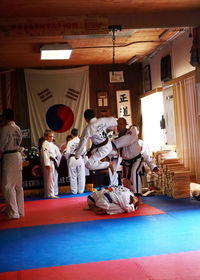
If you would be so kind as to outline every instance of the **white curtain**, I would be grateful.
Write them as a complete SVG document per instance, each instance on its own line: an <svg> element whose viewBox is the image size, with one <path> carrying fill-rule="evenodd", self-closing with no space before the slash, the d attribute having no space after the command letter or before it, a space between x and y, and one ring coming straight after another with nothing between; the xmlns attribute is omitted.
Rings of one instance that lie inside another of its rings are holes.
<svg viewBox="0 0 200 280"><path fill-rule="evenodd" d="M187 169L191 170L197 181L200 182L200 140L198 118L198 106L197 108L198 101L196 84L195 77L191 77L177 83L173 86L174 100L175 125L176 133L176 145L178 157L181 159Z"/></svg>
<svg viewBox="0 0 200 280"><path fill-rule="evenodd" d="M25 75L29 112L30 119L31 133L33 144L37 146L39 138L44 134L45 129L51 129L54 131L56 144L59 146L64 143L66 137L70 132L72 128L77 128L81 134L86 124L83 116L85 109L89 108L89 66L60 70L45 70L25 69Z"/></svg>

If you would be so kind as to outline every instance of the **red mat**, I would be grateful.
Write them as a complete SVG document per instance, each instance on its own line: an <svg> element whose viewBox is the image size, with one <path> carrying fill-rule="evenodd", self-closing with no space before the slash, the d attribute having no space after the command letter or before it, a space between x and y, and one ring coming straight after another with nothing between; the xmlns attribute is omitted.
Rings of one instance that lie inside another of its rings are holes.
<svg viewBox="0 0 200 280"><path fill-rule="evenodd" d="M134 258L118 260L78 264L79 265L74 265L55 267L27 270L12 272L0 273L0 280L36 280L52 280L57 279L64 280L68 279L79 280L100 280L104 279L109 280L151 280L186 280L190 279L195 280L200 280L200 269L199 267L200 251L193 252L187 252L174 254L154 256L148 257Z"/></svg>
<svg viewBox="0 0 200 280"><path fill-rule="evenodd" d="M83 197L77 197L46 200L31 201L25 202L25 217L18 220L6 220L3 214L0 215L0 229L35 226L40 225L55 224L77 222L107 219L120 218L124 218L138 216L152 215L161 214L166 213L154 207L150 206L146 204L142 204L135 212L131 213L127 213L112 215L97 215L91 211L82 210L87 207L87 197L85 196Z"/></svg>

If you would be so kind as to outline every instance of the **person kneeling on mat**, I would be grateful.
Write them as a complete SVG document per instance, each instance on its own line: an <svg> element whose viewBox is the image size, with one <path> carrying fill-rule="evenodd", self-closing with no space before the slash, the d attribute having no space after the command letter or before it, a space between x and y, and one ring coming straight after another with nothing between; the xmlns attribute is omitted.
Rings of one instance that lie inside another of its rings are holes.
<svg viewBox="0 0 200 280"><path fill-rule="evenodd" d="M87 199L88 205L88 210L92 210L95 213L99 215L104 214L109 214L109 215L128 212L127 213L133 212L137 209L138 205L138 199L134 195L129 189L122 186L113 186L106 188L102 188L90 194Z"/></svg>

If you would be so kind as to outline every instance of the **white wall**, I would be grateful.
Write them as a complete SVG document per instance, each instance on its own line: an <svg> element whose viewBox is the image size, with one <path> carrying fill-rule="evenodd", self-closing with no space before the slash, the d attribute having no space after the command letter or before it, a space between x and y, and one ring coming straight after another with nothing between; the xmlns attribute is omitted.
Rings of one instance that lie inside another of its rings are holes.
<svg viewBox="0 0 200 280"><path fill-rule="evenodd" d="M165 117L166 125L166 143L171 145L175 144L175 138L174 117L174 112L173 99L169 100L167 98L168 96L172 96L173 94L171 89L165 87L161 80L161 61L162 57L169 55L171 56L171 63L172 79L179 77L196 69L190 63L190 52L192 45L193 38L189 38L189 29L184 32L179 34L175 39L167 42L164 46L157 50L151 58L150 57L146 58L143 62L143 67L148 64L150 64L151 72L151 76L152 88L153 90L157 88L163 88L163 101L164 111L163 113ZM144 136L146 131L143 131ZM151 150L154 147L150 147ZM160 103L160 108L162 105Z"/></svg>
<svg viewBox="0 0 200 280"><path fill-rule="evenodd" d="M176 38L166 43L165 43L164 47L159 50L152 58L146 58L143 62L143 67L148 64L150 64L151 69L151 73L152 89L162 87L161 74L161 70L160 66L162 57L163 57L169 54L171 55L172 75L173 79L185 74L196 69L190 64L190 52L192 45L192 38L189 38L189 30L186 30L185 32L181 34Z"/></svg>

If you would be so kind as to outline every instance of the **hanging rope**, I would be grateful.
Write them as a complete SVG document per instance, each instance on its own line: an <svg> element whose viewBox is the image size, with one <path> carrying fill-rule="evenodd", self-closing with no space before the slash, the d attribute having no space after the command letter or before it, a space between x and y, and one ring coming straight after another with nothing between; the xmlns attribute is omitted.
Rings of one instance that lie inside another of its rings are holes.
<svg viewBox="0 0 200 280"><path fill-rule="evenodd" d="M112 35L113 49L113 58L112 71L112 75L114 75L114 71L115 59L115 32L119 30L120 32L121 30L121 26L109 26L109 31L112 31Z"/></svg>

